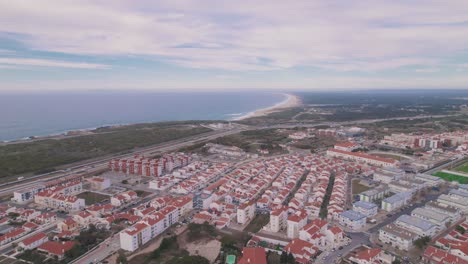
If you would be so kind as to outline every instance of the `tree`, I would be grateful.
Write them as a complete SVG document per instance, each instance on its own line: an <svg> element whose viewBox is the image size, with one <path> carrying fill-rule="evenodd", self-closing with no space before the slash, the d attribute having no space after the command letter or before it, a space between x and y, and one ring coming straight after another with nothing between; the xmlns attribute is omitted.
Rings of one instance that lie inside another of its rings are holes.
<svg viewBox="0 0 468 264"><path fill-rule="evenodd" d="M422 237L414 241L414 245L420 249L424 248L430 241L432 239L428 236L423 236L425 237Z"/></svg>
<svg viewBox="0 0 468 264"><path fill-rule="evenodd" d="M127 264L128 262L127 258L124 254L123 252L119 252L119 255L117 259L117 264Z"/></svg>
<svg viewBox="0 0 468 264"><path fill-rule="evenodd" d="M280 257L280 263L282 264L287 263L287 253L284 251L283 251Z"/></svg>
<svg viewBox="0 0 468 264"><path fill-rule="evenodd" d="M287 256L287 263L290 264L295 264L295 259L293 255L291 254L293 253L289 253Z"/></svg>
<svg viewBox="0 0 468 264"><path fill-rule="evenodd" d="M456 228L456 229L459 233L464 234L466 231L467 230L460 225L459 224Z"/></svg>

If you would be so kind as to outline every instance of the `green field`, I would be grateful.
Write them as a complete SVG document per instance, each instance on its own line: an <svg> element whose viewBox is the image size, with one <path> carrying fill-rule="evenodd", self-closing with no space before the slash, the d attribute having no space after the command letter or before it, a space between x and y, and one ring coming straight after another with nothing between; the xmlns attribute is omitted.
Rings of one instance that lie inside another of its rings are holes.
<svg viewBox="0 0 468 264"><path fill-rule="evenodd" d="M127 126L98 128L90 135L71 137L60 139L50 139L0 146L0 178L28 173L35 174L39 174L54 171L59 166L85 160L112 154L123 153L127 153L133 149L166 142L211 131L210 129L200 126L196 122L190 123L178 122L166 123L155 123L131 125Z"/></svg>
<svg viewBox="0 0 468 264"><path fill-rule="evenodd" d="M461 184L468 184L468 177L465 177L448 173L441 172L437 172L433 174L433 175L441 178L448 181L453 182L451 181L456 181L460 183Z"/></svg>
<svg viewBox="0 0 468 264"><path fill-rule="evenodd" d="M456 171L465 172L463 173L468 173L468 162L466 163L465 163L462 165L455 168Z"/></svg>

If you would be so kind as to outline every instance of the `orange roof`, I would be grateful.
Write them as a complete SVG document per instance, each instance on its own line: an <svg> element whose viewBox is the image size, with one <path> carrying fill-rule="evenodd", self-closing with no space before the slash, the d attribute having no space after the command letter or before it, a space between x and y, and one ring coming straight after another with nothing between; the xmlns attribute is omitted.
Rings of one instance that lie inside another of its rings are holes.
<svg viewBox="0 0 468 264"><path fill-rule="evenodd" d="M381 248L372 248L370 249L362 250L358 252L357 252L355 257L358 259L365 260L369 262L372 260L382 251Z"/></svg>
<svg viewBox="0 0 468 264"><path fill-rule="evenodd" d="M45 233L41 232L23 240L22 243L27 246L39 240L46 238L48 236Z"/></svg>
<svg viewBox="0 0 468 264"><path fill-rule="evenodd" d="M239 264L267 264L265 249L260 247L254 248L246 248L246 246L243 250L243 255L240 259L238 263Z"/></svg>
<svg viewBox="0 0 468 264"><path fill-rule="evenodd" d="M125 230L126 233L132 236L140 232L144 229L150 226L146 225L148 224L142 223L138 223L130 227Z"/></svg>
<svg viewBox="0 0 468 264"><path fill-rule="evenodd" d="M59 242L52 241L48 241L38 247L38 249L49 253L50 254L61 256L62 255L73 247L74 243L73 241Z"/></svg>

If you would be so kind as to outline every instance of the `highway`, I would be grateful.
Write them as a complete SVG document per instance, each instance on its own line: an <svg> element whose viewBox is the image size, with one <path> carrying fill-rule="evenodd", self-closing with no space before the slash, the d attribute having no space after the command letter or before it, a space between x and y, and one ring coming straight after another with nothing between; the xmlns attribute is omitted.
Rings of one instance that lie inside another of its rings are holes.
<svg viewBox="0 0 468 264"><path fill-rule="evenodd" d="M137 153L149 156L152 156L159 153L174 151L183 147L189 146L201 141L209 141L221 137L238 133L248 129L244 127L237 127L230 130L223 130L213 131L177 140L170 141L157 145L136 149L129 153L120 155L112 155L75 166L72 166L64 170L34 176L23 179L25 180L14 181L0 185L0 196L10 195L16 190L31 187L45 180L51 180L60 178L72 174L77 174L84 171L89 174L94 173L106 168L108 161L114 158L120 158L131 157Z"/></svg>
<svg viewBox="0 0 468 264"><path fill-rule="evenodd" d="M85 172L89 174L95 173L106 168L108 161L114 158L121 158L130 157L137 153L139 153L150 156L161 153L168 152L200 142L212 140L221 137L238 133L243 131L252 130L278 128L311 127L327 125L332 127L344 125L369 123L393 120L404 120L408 119L412 120L431 117L436 118L450 116L452 115L440 115L436 116L399 117L382 119L370 119L350 121L340 122L327 122L308 124L302 122L290 124L283 124L267 126L249 126L238 124L234 124L234 129L224 130L216 130L201 134L196 135L151 146L141 148L137 148L128 153L119 155L112 154L93 160L84 161L66 166L61 170L43 174L27 177L21 180L16 180L6 183L0 185L0 196L11 195L15 190L27 188L46 180L57 179L72 174L77 174L81 172Z"/></svg>

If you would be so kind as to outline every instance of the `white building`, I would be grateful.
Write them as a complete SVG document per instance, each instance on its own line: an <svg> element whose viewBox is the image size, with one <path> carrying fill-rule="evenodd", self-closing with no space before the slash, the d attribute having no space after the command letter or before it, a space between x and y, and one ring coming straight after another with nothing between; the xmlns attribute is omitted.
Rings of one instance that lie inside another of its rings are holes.
<svg viewBox="0 0 468 264"><path fill-rule="evenodd" d="M109 178L101 177L93 177L86 180L91 184L91 189L96 190L103 190L108 188L111 186L111 182Z"/></svg>
<svg viewBox="0 0 468 264"><path fill-rule="evenodd" d="M34 186L26 188L16 191L14 191L12 201L14 202L21 203L25 203L34 200L34 196L38 193L44 190L45 190L45 185L39 184Z"/></svg>
<svg viewBox="0 0 468 264"><path fill-rule="evenodd" d="M425 236L429 236L431 237L435 235L437 231L437 226L428 221L412 216L406 215L401 215L394 223L399 226L417 234L417 235L421 237Z"/></svg>
<svg viewBox="0 0 468 264"><path fill-rule="evenodd" d="M339 223L344 227L350 228L350 229L354 230L358 230L364 227L366 223L366 216L358 212L352 210L348 210L343 212L339 214L338 219Z"/></svg>
<svg viewBox="0 0 468 264"><path fill-rule="evenodd" d="M383 227L379 231L379 240L386 244L388 244L398 249L408 251L412 246L414 241L420 237L417 234L408 230L398 226L393 223Z"/></svg>
<svg viewBox="0 0 468 264"><path fill-rule="evenodd" d="M353 211L359 212L367 217L372 217L376 215L378 211L378 206L374 203L363 201L358 201L353 204Z"/></svg>
<svg viewBox="0 0 468 264"><path fill-rule="evenodd" d="M399 169L393 168L382 168L374 172L373 176L373 180L375 181L379 181L387 184L395 180L397 180L403 177L404 177L405 173L404 171Z"/></svg>
<svg viewBox="0 0 468 264"><path fill-rule="evenodd" d="M281 208L274 210L270 212L270 220L269 224L264 228L267 230L273 232L279 232L280 230L284 230L287 228L288 208L285 206L281 207Z"/></svg>
<svg viewBox="0 0 468 264"><path fill-rule="evenodd" d="M381 206L382 210L388 211L389 212L400 208L408 204L412 197L412 193L408 192L401 192L403 193L398 193L383 200Z"/></svg>
<svg viewBox="0 0 468 264"><path fill-rule="evenodd" d="M55 193L50 190L45 190L35 195L34 200L37 204L47 207L54 208L67 211L77 211L83 209L85 206L85 200L72 195L66 195L59 193Z"/></svg>
<svg viewBox="0 0 468 264"><path fill-rule="evenodd" d="M360 200L361 201L371 202L376 200L379 199L383 199L385 195L387 195L389 192L388 186L386 184L382 184L377 187L366 191L359 194Z"/></svg>
<svg viewBox="0 0 468 264"><path fill-rule="evenodd" d="M338 143L334 145L334 149L340 150L343 151L351 152L359 148L360 146L358 144L351 142L347 141L349 142L346 142Z"/></svg>
<svg viewBox="0 0 468 264"><path fill-rule="evenodd" d="M425 208L427 208L436 212L441 213L445 215L449 215L451 218L451 222L454 223L459 220L462 216L462 215L461 211L457 208L440 203L436 201L430 201L426 203Z"/></svg>
<svg viewBox="0 0 468 264"><path fill-rule="evenodd" d="M253 202L248 202L239 206L237 210L237 222L242 225L247 223L254 218L255 214L255 203Z"/></svg>
<svg viewBox="0 0 468 264"><path fill-rule="evenodd" d="M139 248L141 246L148 242L151 238L151 230L150 226L143 222L140 222L120 232L120 244L122 249L132 252Z"/></svg>
<svg viewBox="0 0 468 264"><path fill-rule="evenodd" d="M443 213L434 211L430 209L423 207L425 208L417 208L412 211L411 216L413 216L432 223L438 226L440 230L445 229L445 225L450 222L451 222L452 218L450 216Z"/></svg>
<svg viewBox="0 0 468 264"><path fill-rule="evenodd" d="M454 207L460 210L467 215L468 211L468 191L465 191L460 189L457 190L451 190L450 189L449 194L443 194L439 196L437 201L442 204L444 204L448 206Z"/></svg>
<svg viewBox="0 0 468 264"><path fill-rule="evenodd" d="M38 233L25 239L19 243L18 242L18 247L22 249L23 250L30 250L34 249L38 247L44 243L48 241L48 237L45 233L41 232L39 233Z"/></svg>
<svg viewBox="0 0 468 264"><path fill-rule="evenodd" d="M304 210L299 210L294 214L290 215L287 219L287 234L288 238L295 238L299 237L299 232L307 223L307 212Z"/></svg>
<svg viewBox="0 0 468 264"><path fill-rule="evenodd" d="M444 182L441 178L427 174L423 174L419 173L420 174L416 174L415 177L416 179L424 181L429 186L437 186L443 183Z"/></svg>

